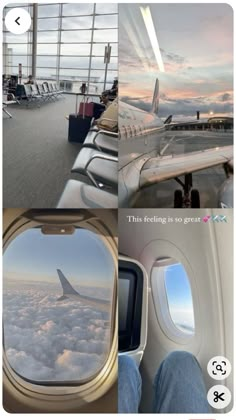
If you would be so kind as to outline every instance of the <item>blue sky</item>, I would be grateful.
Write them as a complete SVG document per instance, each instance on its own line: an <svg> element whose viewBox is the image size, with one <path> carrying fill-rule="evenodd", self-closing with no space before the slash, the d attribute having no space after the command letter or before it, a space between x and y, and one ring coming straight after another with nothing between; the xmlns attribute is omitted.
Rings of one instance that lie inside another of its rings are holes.
<svg viewBox="0 0 236 420"><path fill-rule="evenodd" d="M183 268L182 264L178 263L179 264L174 264L167 268L166 273L165 282L167 294L168 298L169 308L172 318L177 324L182 323L186 325L187 322L192 328L194 324L193 317L193 312L192 297L190 285L185 269Z"/></svg>
<svg viewBox="0 0 236 420"><path fill-rule="evenodd" d="M41 233L41 229L35 228L26 231L13 240L5 252L3 261L4 273L4 278L15 280L58 282L58 277L55 269L60 268L71 283L75 285L84 285L105 286L111 285L114 275L114 266L112 258L109 252L103 243L96 234L84 229L77 229L73 235L45 235Z"/></svg>

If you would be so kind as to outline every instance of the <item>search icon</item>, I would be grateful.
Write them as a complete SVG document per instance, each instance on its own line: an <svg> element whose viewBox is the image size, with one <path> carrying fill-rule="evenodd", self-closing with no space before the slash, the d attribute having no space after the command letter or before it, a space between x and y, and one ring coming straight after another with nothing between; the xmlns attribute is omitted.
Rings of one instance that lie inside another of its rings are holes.
<svg viewBox="0 0 236 420"><path fill-rule="evenodd" d="M227 378L230 375L231 371L231 364L229 360L226 357L222 356L215 356L208 362L207 369L209 375L215 380L223 380Z"/></svg>

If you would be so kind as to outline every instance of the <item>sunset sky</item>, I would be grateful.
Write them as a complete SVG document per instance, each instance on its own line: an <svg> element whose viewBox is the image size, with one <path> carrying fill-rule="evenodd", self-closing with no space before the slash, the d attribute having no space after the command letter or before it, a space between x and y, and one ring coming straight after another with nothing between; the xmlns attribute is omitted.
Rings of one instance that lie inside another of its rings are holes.
<svg viewBox="0 0 236 420"><path fill-rule="evenodd" d="M92 285L98 287L113 287L114 271L114 264L111 255L102 241L96 234L85 229L76 229L73 235L45 235L41 233L41 229L34 228L25 231L14 239L4 253L3 264L4 269L3 274L6 287L8 280L33 282L37 281L44 282L52 282L55 286L60 286L58 275L56 269L59 268L75 288L80 285Z"/></svg>
<svg viewBox="0 0 236 420"><path fill-rule="evenodd" d="M217 115L232 115L233 111L233 12L230 6L225 4L149 4L164 64L165 72L160 72L147 32L139 6L147 7L148 4L120 4L119 13L119 70L120 96L126 102L148 111L150 110L156 76L160 80L160 106L159 115L164 118L173 113L176 119L196 116L196 110L200 110L202 117L206 117L213 113Z"/></svg>

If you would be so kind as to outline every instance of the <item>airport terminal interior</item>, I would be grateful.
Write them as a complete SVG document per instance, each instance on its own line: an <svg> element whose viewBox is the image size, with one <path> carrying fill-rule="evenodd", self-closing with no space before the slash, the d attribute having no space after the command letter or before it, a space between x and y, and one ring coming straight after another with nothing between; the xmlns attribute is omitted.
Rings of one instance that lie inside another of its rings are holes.
<svg viewBox="0 0 236 420"><path fill-rule="evenodd" d="M41 207L56 207L68 180L77 180L92 184L86 175L70 172L81 148L81 142L68 141L69 115L78 113L85 93L91 95L88 100L100 104L102 92L111 92L113 85L117 87L118 47L118 4L88 4L55 3L51 4L28 4L23 7L31 14L31 26L29 31L21 35L15 35L9 32L4 23L3 44L3 92L4 96L3 109L3 129L4 189L3 193L4 207L14 207L17 201L18 206ZM4 7L3 19L11 7ZM110 102L115 99L116 94L108 98Z"/></svg>

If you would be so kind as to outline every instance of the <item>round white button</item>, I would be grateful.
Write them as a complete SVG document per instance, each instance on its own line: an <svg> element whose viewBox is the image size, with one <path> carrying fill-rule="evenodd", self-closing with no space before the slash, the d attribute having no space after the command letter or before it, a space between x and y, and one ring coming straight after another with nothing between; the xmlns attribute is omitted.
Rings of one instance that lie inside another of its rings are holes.
<svg viewBox="0 0 236 420"><path fill-rule="evenodd" d="M211 406L216 409L223 409L229 405L231 401L231 393L228 388L222 385L215 385L208 391L207 398L208 401Z"/></svg>
<svg viewBox="0 0 236 420"><path fill-rule="evenodd" d="M213 379L218 380L223 380L227 378L230 375L231 371L231 364L228 359L222 356L216 356L211 359L208 363L207 367L208 373Z"/></svg>
<svg viewBox="0 0 236 420"><path fill-rule="evenodd" d="M24 33L27 32L31 25L31 17L29 13L24 9L20 8L14 8L9 11L6 15L5 20L5 24L8 30L9 31L15 34L19 35Z"/></svg>

